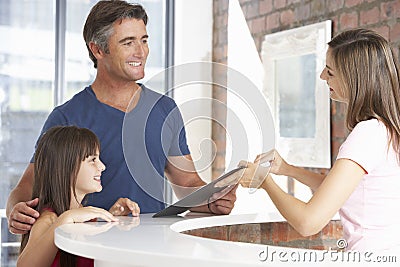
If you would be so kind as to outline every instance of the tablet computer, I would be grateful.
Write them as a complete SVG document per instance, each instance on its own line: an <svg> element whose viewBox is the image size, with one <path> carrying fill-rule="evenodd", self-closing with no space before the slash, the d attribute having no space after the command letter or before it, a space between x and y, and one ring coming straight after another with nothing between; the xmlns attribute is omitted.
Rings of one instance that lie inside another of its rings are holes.
<svg viewBox="0 0 400 267"><path fill-rule="evenodd" d="M199 206L207 204L210 198L216 193L220 192L225 189L228 190L232 187L236 185L239 181L243 173L238 170L244 169L244 167L238 167L219 177L210 183L201 187L195 191L171 205L167 207L159 212L153 215L153 217L172 216L177 215L184 212L193 207ZM213 199L212 202L216 200L217 199ZM222 193L221 197L224 195Z"/></svg>

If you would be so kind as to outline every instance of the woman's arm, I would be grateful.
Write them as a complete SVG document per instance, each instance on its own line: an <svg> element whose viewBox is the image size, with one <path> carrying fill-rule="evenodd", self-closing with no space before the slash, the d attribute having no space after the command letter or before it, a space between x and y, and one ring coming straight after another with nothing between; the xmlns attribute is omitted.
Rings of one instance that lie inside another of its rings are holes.
<svg viewBox="0 0 400 267"><path fill-rule="evenodd" d="M269 195L271 199L279 211L285 218L301 235L306 236L312 235L319 232L332 218L350 196L357 186L365 173L365 170L356 163L348 159L338 159L329 173L315 192L309 202L305 203L286 193L275 183L271 177L266 178L261 186Z"/></svg>
<svg viewBox="0 0 400 267"><path fill-rule="evenodd" d="M268 162L270 165L269 169L265 169L264 173L265 172L269 171L274 174L287 176L293 178L314 190L315 191L320 185L326 176L322 174L317 173L307 170L303 168L294 166L287 163L280 155L275 149L274 149L262 154L257 156L254 162L262 164ZM265 173L266 177L267 173Z"/></svg>
<svg viewBox="0 0 400 267"><path fill-rule="evenodd" d="M296 180L309 187L315 192L324 180L326 176L322 174L311 171L308 170L301 167L294 166L289 164L286 170L286 171L283 175L294 178ZM270 171L273 173L275 172Z"/></svg>

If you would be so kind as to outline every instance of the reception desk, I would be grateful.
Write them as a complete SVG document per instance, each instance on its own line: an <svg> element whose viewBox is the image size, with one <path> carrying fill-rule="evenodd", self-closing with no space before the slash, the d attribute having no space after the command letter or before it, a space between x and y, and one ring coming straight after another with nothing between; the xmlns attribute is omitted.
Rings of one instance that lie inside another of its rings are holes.
<svg viewBox="0 0 400 267"><path fill-rule="evenodd" d="M55 243L61 249L74 254L94 259L96 267L113 266L199 266L216 266L220 267L247 266L287 266L293 264L297 266L341 266L349 264L348 260L344 262L343 257L343 252L329 249L308 249L252 243L254 241L244 242L230 241L220 237L208 238L191 235L190 233L199 229L237 225L253 225L258 223L275 222L283 222L283 218L278 214L253 214L218 216L208 216L204 214L197 214L189 213L184 216L152 218L150 214L143 214L138 217L119 217L119 222L112 223L100 222L92 222L80 224L69 224L58 227L55 232ZM366 266L362 259L358 262L350 260L350 266Z"/></svg>

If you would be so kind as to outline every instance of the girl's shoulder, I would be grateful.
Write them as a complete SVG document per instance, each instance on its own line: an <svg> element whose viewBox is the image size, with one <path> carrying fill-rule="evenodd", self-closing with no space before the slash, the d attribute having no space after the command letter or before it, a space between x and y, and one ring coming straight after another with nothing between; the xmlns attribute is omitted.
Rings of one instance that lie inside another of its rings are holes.
<svg viewBox="0 0 400 267"><path fill-rule="evenodd" d="M37 218L37 223L38 221L47 222L49 224L53 224L56 220L58 217L56 213L51 209L49 208L44 208L40 213L40 215L38 219Z"/></svg>
<svg viewBox="0 0 400 267"><path fill-rule="evenodd" d="M30 232L30 238L28 239L33 239L38 238L44 234L56 221L58 217L56 213L54 211L46 210L42 210L39 217L33 225Z"/></svg>

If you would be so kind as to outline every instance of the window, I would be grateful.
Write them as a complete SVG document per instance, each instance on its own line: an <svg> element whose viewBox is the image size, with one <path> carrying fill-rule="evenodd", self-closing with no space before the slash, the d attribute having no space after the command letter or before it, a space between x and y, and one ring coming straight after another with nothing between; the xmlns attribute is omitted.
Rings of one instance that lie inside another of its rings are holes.
<svg viewBox="0 0 400 267"><path fill-rule="evenodd" d="M93 81L96 73L88 54L82 35L82 31L85 19L90 9L97 1L93 0L36 0L24 1L2 0L0 4L0 35L3 39L0 43L0 167L1 171L0 188L0 222L1 266L15 266L15 261L18 255L19 237L9 233L5 216L6 203L9 193L15 186L26 167L33 153L35 143L44 121L49 113L55 106L64 102ZM146 0L141 2L149 15L148 27L150 50L146 72L146 79L165 68L165 0ZM66 37L57 39L56 33L58 29ZM165 84L160 80L160 91ZM56 58L56 54L65 56ZM63 75L57 76L57 72Z"/></svg>

